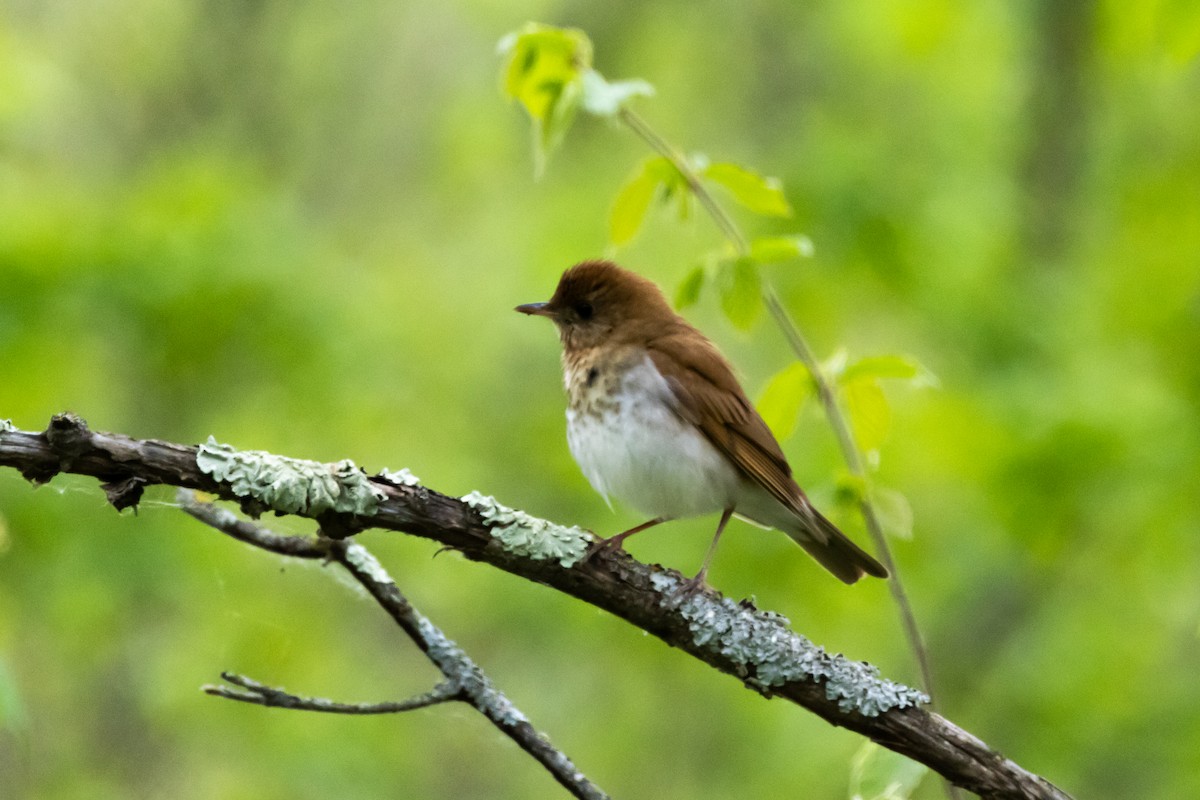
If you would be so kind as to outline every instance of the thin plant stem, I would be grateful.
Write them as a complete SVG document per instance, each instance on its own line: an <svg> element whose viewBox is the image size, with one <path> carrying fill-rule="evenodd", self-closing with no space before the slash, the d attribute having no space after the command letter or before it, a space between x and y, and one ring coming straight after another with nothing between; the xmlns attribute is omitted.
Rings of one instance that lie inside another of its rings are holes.
<svg viewBox="0 0 1200 800"><path fill-rule="evenodd" d="M812 375L820 399L837 439L848 469L853 476L865 482L868 478L861 454L855 442L847 420L837 402L836 395L817 359L800 331L781 304L772 287L764 288L764 299L769 310L788 340L793 350ZM860 500L860 508L867 530L875 545L881 560L891 576L888 585L895 602L911 648L918 663L924 689L931 699L931 705L937 710L931 668L923 638L875 508L869 497L865 496Z"/></svg>
<svg viewBox="0 0 1200 800"><path fill-rule="evenodd" d="M619 119L655 151L672 163L684 178L693 194L708 213L723 234L732 244L740 254L748 254L750 250L748 241L735 222L715 200L684 155L656 132L639 115L624 106L619 113Z"/></svg>
<svg viewBox="0 0 1200 800"><path fill-rule="evenodd" d="M763 300L798 359L810 372L826 415L838 441L846 465L852 475L866 483L869 477L848 421L837 401L836 393L807 341L782 304L770 283L763 279ZM683 154L654 130L642 117L626 107L619 112L619 119L654 151L668 160L681 174L695 197L739 255L749 255L749 242L734 220L714 198ZM864 494L859 504L866 527L882 562L890 574L888 585L899 614L908 643L918 665L924 690L930 697L932 708L937 709L931 668L924 640L879 519L877 511L868 494ZM949 796L958 797L956 788L947 784Z"/></svg>

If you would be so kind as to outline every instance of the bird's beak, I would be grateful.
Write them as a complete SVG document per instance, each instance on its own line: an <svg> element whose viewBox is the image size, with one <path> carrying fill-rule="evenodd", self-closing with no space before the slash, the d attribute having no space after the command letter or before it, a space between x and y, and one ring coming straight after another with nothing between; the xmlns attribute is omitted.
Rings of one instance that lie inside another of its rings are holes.
<svg viewBox="0 0 1200 800"><path fill-rule="evenodd" d="M549 308L549 304L545 302L526 304L517 306L514 310L523 314L543 316L553 318L556 314Z"/></svg>

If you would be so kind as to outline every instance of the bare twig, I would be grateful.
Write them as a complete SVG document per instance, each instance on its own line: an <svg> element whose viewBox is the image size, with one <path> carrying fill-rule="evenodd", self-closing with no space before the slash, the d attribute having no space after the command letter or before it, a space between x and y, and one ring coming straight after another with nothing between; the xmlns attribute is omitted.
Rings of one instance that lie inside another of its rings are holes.
<svg viewBox="0 0 1200 800"><path fill-rule="evenodd" d="M403 701L390 701L371 703L345 703L324 698L302 697L235 673L222 672L222 679L238 688L216 685L206 685L201 688L207 694L233 700L270 707L352 715L367 715L397 713L423 708L450 701L463 699L461 688L448 681L441 682L431 691Z"/></svg>
<svg viewBox="0 0 1200 800"><path fill-rule="evenodd" d="M321 537L285 536L241 519L227 510L199 500L193 491L181 488L177 495L181 508L194 518L241 541L280 555L336 561L358 581L444 675L446 679L429 692L403 701L363 704L344 703L321 698L301 697L233 673L222 672L223 679L241 689L208 685L205 693L239 701L274 707L345 714L399 713L457 699L472 706L539 763L574 796L588 800L601 800L608 796L584 776L562 752L556 749L494 685L478 665L408 602L382 566L366 548L358 543Z"/></svg>

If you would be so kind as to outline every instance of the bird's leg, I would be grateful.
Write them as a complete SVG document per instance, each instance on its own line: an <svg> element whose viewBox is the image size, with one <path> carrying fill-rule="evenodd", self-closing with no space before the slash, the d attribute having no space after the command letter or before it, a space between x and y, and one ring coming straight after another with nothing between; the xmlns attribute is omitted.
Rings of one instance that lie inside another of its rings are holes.
<svg viewBox="0 0 1200 800"><path fill-rule="evenodd" d="M686 580L677 588L676 593L680 596L690 595L706 585L705 580L710 563L715 554L718 542L727 524L734 512L734 508L730 507L725 509L718 524L715 534L699 571L693 578Z"/></svg>
<svg viewBox="0 0 1200 800"><path fill-rule="evenodd" d="M592 544L585 555L583 561L587 561L602 550L613 551L623 550L623 544L624 540L635 534L667 521L666 517L657 517L611 537L599 539Z"/></svg>

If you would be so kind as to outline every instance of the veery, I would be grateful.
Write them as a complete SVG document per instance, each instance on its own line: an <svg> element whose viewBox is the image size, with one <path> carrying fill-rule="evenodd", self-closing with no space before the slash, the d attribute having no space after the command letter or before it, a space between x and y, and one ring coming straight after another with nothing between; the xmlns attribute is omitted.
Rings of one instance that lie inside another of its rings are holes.
<svg viewBox="0 0 1200 800"><path fill-rule="evenodd" d="M655 283L605 260L582 261L564 272L550 301L517 306L518 312L548 317L556 324L563 347L562 360L567 396L567 436L570 450L590 483L606 499L614 497L653 519L601 542L600 547L619 548L627 537L667 520L722 512L712 543L691 588L702 585L721 534L732 515L784 532L841 581L852 584L864 574L887 578L887 569L848 538L812 506L795 480L780 446L741 388L729 363L708 338L673 311Z"/></svg>

